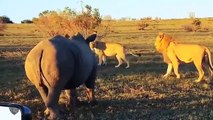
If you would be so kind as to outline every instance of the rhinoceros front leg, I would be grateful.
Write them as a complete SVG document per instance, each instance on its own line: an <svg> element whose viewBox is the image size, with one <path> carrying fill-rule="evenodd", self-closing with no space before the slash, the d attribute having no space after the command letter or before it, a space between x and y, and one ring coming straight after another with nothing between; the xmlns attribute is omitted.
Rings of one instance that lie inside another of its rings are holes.
<svg viewBox="0 0 213 120"><path fill-rule="evenodd" d="M86 87L86 94L89 104L93 105L97 105L98 103L95 98L95 94L94 90L95 86L95 82L97 74L97 68L95 65L89 77L85 83Z"/></svg>
<svg viewBox="0 0 213 120"><path fill-rule="evenodd" d="M66 107L71 106L71 105L75 107L75 106L79 105L80 102L78 98L76 97L78 97L76 89L70 89L72 90L68 89L70 90L65 90L65 91L68 101L66 105Z"/></svg>

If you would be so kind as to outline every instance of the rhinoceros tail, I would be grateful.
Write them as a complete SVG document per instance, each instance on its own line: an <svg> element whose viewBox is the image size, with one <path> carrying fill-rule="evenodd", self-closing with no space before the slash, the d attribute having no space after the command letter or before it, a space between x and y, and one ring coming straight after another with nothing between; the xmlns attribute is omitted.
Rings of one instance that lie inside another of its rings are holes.
<svg viewBox="0 0 213 120"><path fill-rule="evenodd" d="M42 49L39 59L37 66L38 65L39 81L39 86L43 86L44 84L43 85L42 75L43 73L42 72L41 63L43 54L43 50Z"/></svg>
<svg viewBox="0 0 213 120"><path fill-rule="evenodd" d="M50 85L43 73L41 66L41 63L43 55L43 51L42 49L41 54L39 60L39 68L40 78L39 85L41 86L48 85L49 88Z"/></svg>

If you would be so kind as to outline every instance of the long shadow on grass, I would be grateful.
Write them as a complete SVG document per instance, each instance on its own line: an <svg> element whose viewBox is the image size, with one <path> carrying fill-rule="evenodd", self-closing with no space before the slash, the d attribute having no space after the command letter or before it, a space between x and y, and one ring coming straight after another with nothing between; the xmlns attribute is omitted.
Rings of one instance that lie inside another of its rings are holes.
<svg viewBox="0 0 213 120"><path fill-rule="evenodd" d="M113 100L98 100L99 104L96 106L89 106L85 104L81 106L74 108L64 108L64 112L62 114L64 118L69 119L67 118L78 119L96 119L105 120L118 119L127 120L131 119L136 120L140 119L143 120L156 120L163 119L167 120L180 119L211 119L213 118L212 109L213 105L211 104L212 100L212 98L207 96L195 96L191 95L193 96L178 96L168 97L161 99L138 98L134 99L118 100L111 99ZM199 102L203 100L209 100L205 102ZM38 115L34 117L38 118Z"/></svg>
<svg viewBox="0 0 213 120"><path fill-rule="evenodd" d="M98 69L98 77L105 79L103 78L107 77L111 77L121 75L127 76L134 75L144 74L149 74L149 73L154 75L161 76L166 73L167 68L167 64L164 63L160 61L159 62L147 61L139 62L135 61L131 63L131 67L127 69L125 68L126 64L123 64L118 68L113 67L117 64L114 62L108 63L108 65L104 66L99 66ZM189 64L180 64L179 69L180 74L183 74L193 72L197 72L193 63Z"/></svg>
<svg viewBox="0 0 213 120"><path fill-rule="evenodd" d="M211 119L213 118L212 109L213 105L211 104L212 100L213 102L212 97L198 95L196 96L191 95L193 96L177 96L165 98L157 100L148 99L148 98L144 99L144 98L139 99L119 100L107 100L99 101L99 105L96 109L96 111L94 108L95 117L99 118L100 119L104 116L108 119L143 119L147 120L172 119ZM199 102L203 100L204 102Z"/></svg>

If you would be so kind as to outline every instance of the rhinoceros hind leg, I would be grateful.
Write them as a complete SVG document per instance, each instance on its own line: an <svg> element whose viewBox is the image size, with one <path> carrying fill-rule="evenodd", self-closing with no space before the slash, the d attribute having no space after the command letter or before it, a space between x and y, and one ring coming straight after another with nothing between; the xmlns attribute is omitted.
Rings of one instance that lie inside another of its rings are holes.
<svg viewBox="0 0 213 120"><path fill-rule="evenodd" d="M75 107L80 105L80 100L76 97L78 97L76 89L70 89L72 90L69 89L67 90L65 90L67 98L68 98L68 101L66 105L67 107L70 106Z"/></svg>

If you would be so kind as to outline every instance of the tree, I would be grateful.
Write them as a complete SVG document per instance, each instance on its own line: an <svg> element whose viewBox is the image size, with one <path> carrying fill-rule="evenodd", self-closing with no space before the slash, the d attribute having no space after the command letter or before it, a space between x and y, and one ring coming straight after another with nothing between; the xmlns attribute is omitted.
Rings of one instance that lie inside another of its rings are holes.
<svg viewBox="0 0 213 120"><path fill-rule="evenodd" d="M39 14L39 18L37 19L34 18L33 21L39 29L39 30L44 32L45 33L49 36L62 35L70 34L72 35L76 33L75 27L72 19L72 15L71 17L70 14L66 12L59 12L61 13L54 11L45 11Z"/></svg>
<svg viewBox="0 0 213 120"><path fill-rule="evenodd" d="M93 14L94 19L93 28L98 27L96 26L100 25L101 21L102 21L99 11L99 9L95 8Z"/></svg>
<svg viewBox="0 0 213 120"><path fill-rule="evenodd" d="M40 30L48 34L48 36L63 35L67 35L71 36L78 32L82 33L85 37L89 34L93 32L101 23L101 19L100 14L98 9L96 9L92 10L92 7L88 5L85 6L86 10L85 11L77 12L76 11L69 8L70 7L65 7L64 10L60 11L52 11L46 10L40 13L38 18L33 18L33 23L34 23L38 26L39 30Z"/></svg>
<svg viewBox="0 0 213 120"><path fill-rule="evenodd" d="M13 23L10 19L9 17L5 16L0 16L0 23Z"/></svg>
<svg viewBox="0 0 213 120"><path fill-rule="evenodd" d="M92 7L88 5L85 6L86 10L87 11L82 11L82 12L79 16L78 14L75 20L75 23L82 32L84 36L86 36L91 33L92 33L94 29L98 27L101 23L102 20L100 16L99 10L95 8L96 9L92 10Z"/></svg>

